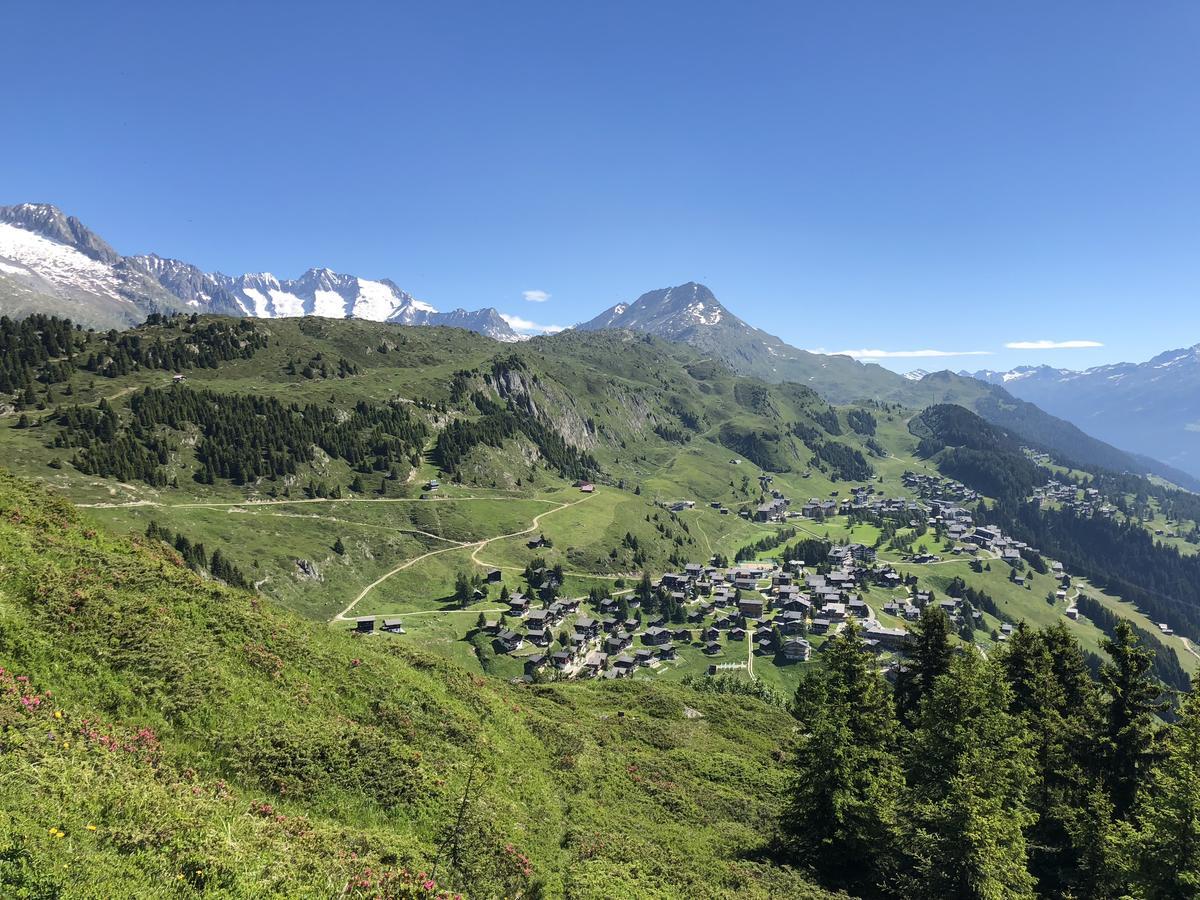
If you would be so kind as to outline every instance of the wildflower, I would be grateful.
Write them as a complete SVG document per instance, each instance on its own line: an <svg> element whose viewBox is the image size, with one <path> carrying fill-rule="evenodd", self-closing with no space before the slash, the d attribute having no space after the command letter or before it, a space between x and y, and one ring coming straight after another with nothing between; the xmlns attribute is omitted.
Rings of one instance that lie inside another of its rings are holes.
<svg viewBox="0 0 1200 900"><path fill-rule="evenodd" d="M60 710L55 710L54 714L54 718L59 719L63 718L62 717L62 711Z"/></svg>
<svg viewBox="0 0 1200 900"><path fill-rule="evenodd" d="M97 830L97 826L93 825L95 824L90 824L86 825L86 829L90 831L95 831Z"/></svg>

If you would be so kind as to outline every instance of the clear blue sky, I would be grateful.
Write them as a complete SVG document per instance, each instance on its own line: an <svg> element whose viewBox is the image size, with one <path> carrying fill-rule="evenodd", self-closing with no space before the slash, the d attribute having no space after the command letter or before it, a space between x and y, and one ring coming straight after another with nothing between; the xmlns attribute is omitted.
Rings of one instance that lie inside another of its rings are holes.
<svg viewBox="0 0 1200 900"><path fill-rule="evenodd" d="M739 315L803 348L991 351L993 356L885 360L892 368L998 367L1041 362L1078 368L1200 342L1200 7L1193 3L1064 2L559 3L304 4L23 3L5 10L0 202L50 201L77 215L124 253L155 251L224 272L263 271L293 278L313 264L394 281L440 308L491 306L542 324L568 325L655 287L699 279ZM1007 341L1100 341L1100 349L1006 350ZM544 303L523 300L525 290L550 294Z"/></svg>

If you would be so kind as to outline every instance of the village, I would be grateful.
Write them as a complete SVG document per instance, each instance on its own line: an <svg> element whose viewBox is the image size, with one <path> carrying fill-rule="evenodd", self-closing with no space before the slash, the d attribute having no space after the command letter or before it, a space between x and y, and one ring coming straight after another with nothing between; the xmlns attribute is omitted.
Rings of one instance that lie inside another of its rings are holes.
<svg viewBox="0 0 1200 900"><path fill-rule="evenodd" d="M1010 582L1024 586L1025 559L1037 551L989 526L977 524L967 504L979 503L980 495L949 478L905 472L902 484L919 499L886 496L870 484L852 487L842 496L811 498L798 505L772 486L769 474L759 479L765 500L737 512L741 517L768 524L807 523L797 534L809 536L814 558L792 558L791 547L728 564L718 557L690 562L653 580L646 576L638 586L572 598L560 596L562 574L533 554L520 591L501 590L499 612L480 616L474 632L486 637L495 653L520 661L523 680L591 678L617 679L667 670L685 655L709 659L704 671L711 675L737 670L753 675L756 659L784 668L810 662L828 639L854 621L867 648L878 656L881 670L894 673L910 636L909 627L931 603L945 611L954 627L961 630L966 618L974 628L984 628L983 612L960 597L941 597L919 587L915 570L942 562L939 552L891 552L891 562L879 559L880 547L857 542L825 543L819 539L821 524L838 516L858 521L890 522L909 531L936 535L939 548L955 557L1008 563ZM353 622L356 633L404 632L400 619L363 616ZM1071 579L1058 562L1052 565L1067 618L1077 619L1078 611L1066 602ZM540 534L526 542L531 555L552 544ZM664 502L675 513L696 508L695 500ZM494 567L482 575L486 585L501 583L502 572ZM1000 622L996 639L1003 642L1012 631L1012 623ZM580 492L593 493L594 484L578 482ZM475 590L477 600L487 594L486 587ZM724 515L730 511L720 503L712 503Z"/></svg>

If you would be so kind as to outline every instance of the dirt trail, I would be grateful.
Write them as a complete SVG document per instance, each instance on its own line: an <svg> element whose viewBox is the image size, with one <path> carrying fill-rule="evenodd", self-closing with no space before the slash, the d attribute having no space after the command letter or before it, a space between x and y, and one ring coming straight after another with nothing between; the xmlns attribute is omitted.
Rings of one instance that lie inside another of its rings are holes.
<svg viewBox="0 0 1200 900"><path fill-rule="evenodd" d="M492 542L528 534L536 530L545 516L582 503L594 495L589 494L575 501L561 504L534 517L529 527L519 531L495 536L477 542L460 544L428 552L403 563L384 574L362 590L341 612L334 616L331 622L349 621L350 614L364 597L381 584L395 575L428 558L444 553L474 546L475 548L471 555L472 562L481 565L486 565L478 560L477 553Z"/></svg>
<svg viewBox="0 0 1200 900"><path fill-rule="evenodd" d="M517 500L553 504L559 503L545 498L490 496L445 496L434 498L359 498L355 497L260 500L235 500L220 502L163 503L158 501L142 500L115 503L105 502L86 504L75 504L80 508L118 508L147 506L178 509L205 508L217 509L254 508L282 505L333 503L357 503L378 504L401 503L439 503L465 501L496 501Z"/></svg>
<svg viewBox="0 0 1200 900"><path fill-rule="evenodd" d="M106 400L110 402L135 391L141 389L141 385L131 385L111 395L105 396L89 402L85 405L99 404L102 400ZM6 412L0 412L0 418L18 416L23 412L33 415L38 415L47 412L46 410L29 410L21 411L16 409Z"/></svg>

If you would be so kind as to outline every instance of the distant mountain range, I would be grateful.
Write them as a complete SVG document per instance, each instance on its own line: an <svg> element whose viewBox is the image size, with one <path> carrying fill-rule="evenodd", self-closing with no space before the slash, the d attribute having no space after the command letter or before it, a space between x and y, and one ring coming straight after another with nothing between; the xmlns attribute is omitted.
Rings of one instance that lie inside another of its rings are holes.
<svg viewBox="0 0 1200 900"><path fill-rule="evenodd" d="M1164 352L1143 363L1119 363L1076 371L1045 366L1017 368L1006 372L982 371L971 373L977 379L1003 386L1007 391L1077 425L1100 438L1157 458L1200 478L1200 343L1191 347Z"/></svg>
<svg viewBox="0 0 1200 900"><path fill-rule="evenodd" d="M724 362L738 374L756 377L768 382L796 382L810 386L833 403L846 403L865 398L917 407L949 402L972 409L985 419L1054 452L1062 458L1116 470L1155 474L1191 489L1200 489L1200 478L1162 462L1149 451L1133 453L1120 449L1135 446L1120 435L1109 438L1113 444L1102 441L1075 424L1045 412L1041 405L1012 395L1007 382L978 379L966 373L917 371L903 375L841 355L815 354L792 346L736 317L703 285L692 282L683 285L651 291L630 302L617 303L593 319L575 327L582 331L617 329L651 334L670 341L685 343Z"/></svg>
<svg viewBox="0 0 1200 900"><path fill-rule="evenodd" d="M189 311L267 318L310 315L392 322L405 325L443 325L465 328L508 343L522 339L494 309L440 311L405 292L390 280L372 280L313 267L296 280L279 279L268 272L235 276L206 272L188 263L155 255L123 256L77 219L48 204L23 204L0 208L0 314L19 316L35 311L58 314L97 328L137 325L151 312Z"/></svg>
<svg viewBox="0 0 1200 900"><path fill-rule="evenodd" d="M34 312L56 314L96 328L122 328L138 324L152 312L195 312L271 318L311 315L338 318L356 318L405 325L437 325L464 328L507 343L523 340L494 308L440 312L385 279L377 281L314 267L295 280L282 280L269 273L229 276L152 254L125 257L78 220L45 203L0 207L0 314L18 317ZM1200 476L1194 457L1162 438L1145 439L1118 425L1126 414L1119 405L1106 415L1088 418L1050 389L1036 395L1033 388L1067 378L1017 370L1013 373L911 373L907 376L845 356L817 354L797 348L733 315L703 284L693 282L647 292L631 302L617 304L576 328L581 331L620 330L643 333L691 346L727 364L734 372L773 383L792 382L808 385L834 404L870 399L915 407L955 402L1065 458L1113 469L1155 474L1193 489L1200 489L1200 479L1159 461L1164 455ZM1194 387L1200 366L1182 359L1187 351L1176 353L1179 379L1161 393L1176 393L1175 406L1161 416L1150 408L1140 410L1138 421L1155 422L1155 434L1200 435ZM1114 367L1100 377L1113 381L1127 379L1130 387L1154 382L1136 366ZM1150 396L1145 389L1127 391L1129 397ZM1117 446L1099 440L1076 425L1107 438ZM1163 368L1162 357L1144 366ZM1182 386L1191 372L1191 394Z"/></svg>

